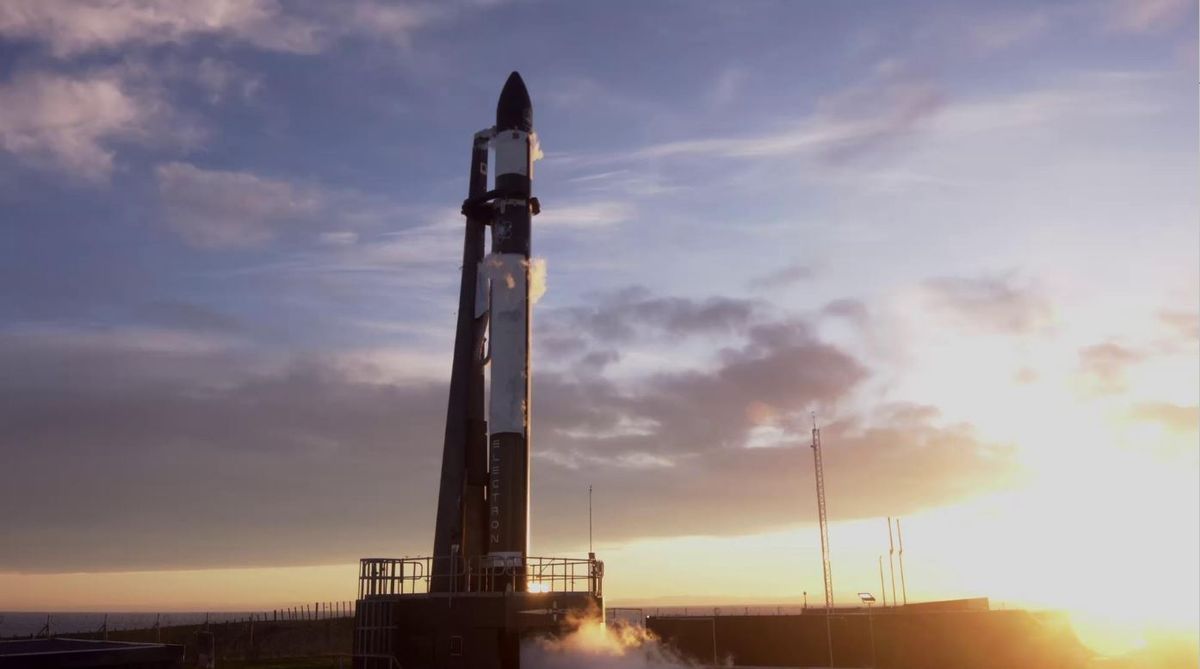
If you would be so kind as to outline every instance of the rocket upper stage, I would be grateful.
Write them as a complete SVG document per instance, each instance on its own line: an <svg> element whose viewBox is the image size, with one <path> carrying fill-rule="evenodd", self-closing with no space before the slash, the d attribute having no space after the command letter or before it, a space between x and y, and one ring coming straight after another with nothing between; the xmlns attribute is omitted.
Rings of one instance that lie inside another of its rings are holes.
<svg viewBox="0 0 1200 669"><path fill-rule="evenodd" d="M526 132L531 132L533 128L533 117L531 100L527 89L523 80L518 72L513 71L508 78L501 92L497 106L496 117L496 131L516 129Z"/></svg>

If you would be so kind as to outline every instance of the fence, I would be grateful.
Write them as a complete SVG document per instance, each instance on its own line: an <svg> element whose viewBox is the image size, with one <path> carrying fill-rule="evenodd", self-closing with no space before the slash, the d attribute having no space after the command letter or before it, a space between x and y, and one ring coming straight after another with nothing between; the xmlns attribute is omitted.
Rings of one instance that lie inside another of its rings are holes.
<svg viewBox="0 0 1200 669"><path fill-rule="evenodd" d="M23 639L48 638L65 634L95 634L103 638L108 632L145 631L156 637L162 628L214 624L283 621L325 620L354 617L356 602L339 600L309 603L261 611L219 612L131 613L74 613L8 614L0 618L0 639Z"/></svg>
<svg viewBox="0 0 1200 669"><path fill-rule="evenodd" d="M450 592L488 592L502 590L505 583L523 583L528 592L588 592L598 597L602 596L603 562L592 559L570 558L528 557L519 562L492 562L485 556L469 559L447 557L389 558L365 558L360 561L359 598L429 593L433 564L454 564L453 568L445 570Z"/></svg>

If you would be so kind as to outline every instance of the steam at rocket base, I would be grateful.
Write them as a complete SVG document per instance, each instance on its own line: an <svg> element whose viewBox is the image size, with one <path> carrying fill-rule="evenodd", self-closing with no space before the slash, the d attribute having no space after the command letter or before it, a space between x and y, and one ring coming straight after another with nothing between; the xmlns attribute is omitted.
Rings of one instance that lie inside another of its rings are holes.
<svg viewBox="0 0 1200 669"><path fill-rule="evenodd" d="M360 563L354 666L361 669L399 665L414 669L456 666L518 668L521 639L564 633L590 618L602 617L603 564L593 558L551 558L529 556L531 362L531 221L541 207L532 194L533 161L540 155L529 94L518 72L507 78L496 108L496 126L474 133L467 197L462 206L465 221L462 272L432 556L424 558L364 558ZM489 190L489 148L493 156L494 186Z"/></svg>

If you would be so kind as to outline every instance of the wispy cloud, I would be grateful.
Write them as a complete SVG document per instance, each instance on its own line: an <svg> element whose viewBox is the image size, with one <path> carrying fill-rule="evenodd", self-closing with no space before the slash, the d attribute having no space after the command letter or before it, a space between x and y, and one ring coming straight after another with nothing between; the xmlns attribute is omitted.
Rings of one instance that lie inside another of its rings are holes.
<svg viewBox="0 0 1200 669"><path fill-rule="evenodd" d="M1164 310L1159 313L1159 320L1180 338L1194 344L1200 339L1200 312L1187 310Z"/></svg>
<svg viewBox="0 0 1200 669"><path fill-rule="evenodd" d="M414 32L435 21L448 19L464 6L481 7L492 3L470 2L414 2L396 3L373 0L353 0L342 3L289 3L276 0L242 0L232 3L225 0L12 0L0 6L0 36L16 40L28 40L46 44L56 57L70 57L97 51L185 43L202 38L218 38L270 51L305 54L322 52L341 39L353 36L365 37L407 46Z"/></svg>
<svg viewBox="0 0 1200 669"><path fill-rule="evenodd" d="M231 3L220 0L81 0L13 0L0 5L0 34L11 39L28 39L47 43L56 56L70 56L94 50L116 48L134 44L149 45L181 42L207 35L222 35L266 49L306 53L318 51L322 43L322 30L318 24L286 15L278 0L247 0Z"/></svg>
<svg viewBox="0 0 1200 669"><path fill-rule="evenodd" d="M756 158L809 153L823 159L835 159L851 155L913 132L923 121L936 113L942 105L941 95L935 87L923 82L909 81L851 88L823 99L813 114L776 132L760 135L736 137L713 137L666 142L645 147L631 154L633 159L651 159L709 155L730 158Z"/></svg>
<svg viewBox="0 0 1200 669"><path fill-rule="evenodd" d="M1184 433L1195 432L1200 428L1200 406L1187 406L1161 402L1137 404L1130 412L1131 417L1137 420L1159 423L1171 430Z"/></svg>
<svg viewBox="0 0 1200 669"><path fill-rule="evenodd" d="M171 113L152 90L135 90L120 78L110 73L84 78L48 73L26 73L0 85L0 148L36 165L55 168L87 180L103 182L113 170L116 144L123 141L153 141L166 126Z"/></svg>
<svg viewBox="0 0 1200 669"><path fill-rule="evenodd" d="M168 222L185 240L196 246L214 248L245 247L259 245L276 237L279 225L311 217L317 213L323 205L321 192L297 187L285 181L268 179L245 172L205 170L186 163L168 163L157 167L156 175Z"/></svg>
<svg viewBox="0 0 1200 669"><path fill-rule="evenodd" d="M814 272L811 267L805 264L795 263L767 273L752 278L747 284L750 289L772 289L790 286L813 278Z"/></svg>
<svg viewBox="0 0 1200 669"><path fill-rule="evenodd" d="M612 200L590 202L570 203L562 205L548 206L535 220L535 224L551 229L556 228L579 228L583 229L612 226L630 220L635 214L635 207L628 202Z"/></svg>
<svg viewBox="0 0 1200 669"><path fill-rule="evenodd" d="M1082 348L1079 353L1079 374L1090 392L1101 394L1112 394L1124 391L1127 387L1127 372L1129 368L1145 359L1145 354L1133 349L1114 342L1106 342Z"/></svg>
<svg viewBox="0 0 1200 669"><path fill-rule="evenodd" d="M972 45L985 52L1008 48L1025 43L1044 34L1054 23L1052 13L1042 8L1032 11L1012 12L991 16L976 17L970 21L968 31Z"/></svg>
<svg viewBox="0 0 1200 669"><path fill-rule="evenodd" d="M1106 5L1110 27L1123 31L1141 33L1154 31L1171 26L1181 25L1191 16L1191 23L1194 28L1195 21L1194 12L1197 4L1188 0L1109 0Z"/></svg>
<svg viewBox="0 0 1200 669"><path fill-rule="evenodd" d="M1032 286L1023 285L1011 277L1003 276L985 277L945 277L926 280L922 285L928 302L932 308L950 318L963 327L971 330L1007 334L1031 334L1052 324L1053 311L1049 301Z"/></svg>
<svg viewBox="0 0 1200 669"><path fill-rule="evenodd" d="M415 225L396 233L386 233L367 240L364 233L414 216L413 211L378 197L352 190L333 188L318 183L296 182L243 171L208 169L182 162L172 162L157 166L155 175L166 222L188 243L201 248L244 248L261 246L275 240L295 240L332 249L368 248L387 256L385 248L403 249L403 243L389 240L428 233L424 226Z"/></svg>

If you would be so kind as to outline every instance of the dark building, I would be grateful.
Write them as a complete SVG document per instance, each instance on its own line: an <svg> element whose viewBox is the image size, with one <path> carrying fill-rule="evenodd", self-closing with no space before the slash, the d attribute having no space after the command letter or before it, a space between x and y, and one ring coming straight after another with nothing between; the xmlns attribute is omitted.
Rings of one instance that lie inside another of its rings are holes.
<svg viewBox="0 0 1200 669"><path fill-rule="evenodd" d="M719 666L791 667L873 667L887 669L1081 669L1089 664L1091 654L1076 638L1065 615L1039 614L1021 610L988 610L985 598L870 609L836 609L827 614L820 608L793 615L650 616L645 626L678 654L691 661Z"/></svg>

